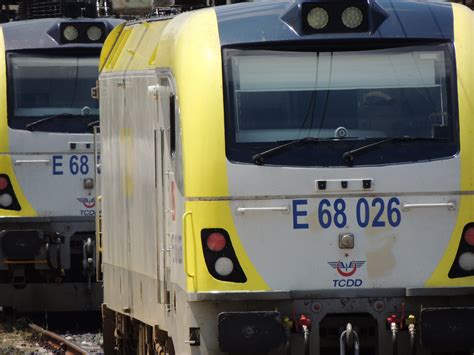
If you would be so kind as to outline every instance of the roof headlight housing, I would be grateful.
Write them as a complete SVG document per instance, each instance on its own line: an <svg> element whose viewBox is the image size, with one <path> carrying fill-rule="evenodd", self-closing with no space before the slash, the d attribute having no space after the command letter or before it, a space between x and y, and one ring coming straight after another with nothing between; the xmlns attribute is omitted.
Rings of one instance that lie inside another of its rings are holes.
<svg viewBox="0 0 474 355"><path fill-rule="evenodd" d="M90 26L87 30L87 36L89 40L94 42L98 41L102 38L103 32L103 31L100 27L93 25L94 26Z"/></svg>
<svg viewBox="0 0 474 355"><path fill-rule="evenodd" d="M309 26L314 29L319 30L324 28L328 25L329 19L329 15L327 11L323 8L319 7L315 7L309 11L307 15L307 19L306 19Z"/></svg>
<svg viewBox="0 0 474 355"><path fill-rule="evenodd" d="M69 25L63 28L63 35L66 40L69 41L75 41L79 36L79 32L78 30L75 26Z"/></svg>
<svg viewBox="0 0 474 355"><path fill-rule="evenodd" d="M359 27L363 22L364 18L363 12L359 8L354 6L349 6L351 7L348 7L343 11L341 16L341 20L344 25L345 26L350 29L355 29Z"/></svg>

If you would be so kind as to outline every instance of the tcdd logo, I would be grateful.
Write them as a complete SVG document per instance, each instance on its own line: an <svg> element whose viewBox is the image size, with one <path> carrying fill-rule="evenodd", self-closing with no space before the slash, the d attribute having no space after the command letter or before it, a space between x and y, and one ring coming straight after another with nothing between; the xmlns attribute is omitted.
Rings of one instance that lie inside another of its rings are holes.
<svg viewBox="0 0 474 355"><path fill-rule="evenodd" d="M89 208L88 209L96 207L95 206L95 198L88 198L84 197L82 198L77 198L77 200L83 204L85 208Z"/></svg>
<svg viewBox="0 0 474 355"><path fill-rule="evenodd" d="M365 263L365 261L357 261L353 260L349 262L344 262L339 260L335 262L328 262L329 265L338 272L339 275L343 277L343 279L333 279L333 287L337 287L341 288L346 287L361 287L364 282L360 279L356 279L348 278L355 274L358 269L362 267Z"/></svg>
<svg viewBox="0 0 474 355"><path fill-rule="evenodd" d="M365 261L354 261L354 260L348 263L345 263L341 261L333 262L328 262L329 265L333 268L343 277L349 277L353 275L354 275L358 268L362 267L365 263Z"/></svg>

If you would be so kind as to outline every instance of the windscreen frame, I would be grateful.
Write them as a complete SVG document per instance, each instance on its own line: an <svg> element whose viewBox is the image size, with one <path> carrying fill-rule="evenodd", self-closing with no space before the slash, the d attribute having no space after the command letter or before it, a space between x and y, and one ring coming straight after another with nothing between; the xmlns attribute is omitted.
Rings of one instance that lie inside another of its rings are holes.
<svg viewBox="0 0 474 355"><path fill-rule="evenodd" d="M99 64L100 48L91 47L85 48L74 48L54 50L51 49L17 50L6 51L7 95L7 124L10 129L21 130L28 130L49 133L62 133L67 134L78 133L80 134L92 132L92 128L88 127L88 121L99 121L98 104L97 102L97 114L91 114L88 120L83 121L87 124L74 124L74 127L68 127L68 119L60 120L53 119L50 123L46 123L37 125L32 128L27 128L26 125L40 119L40 116L34 116L30 119L25 120L22 124L15 121L15 94L14 81L11 57L16 55L36 57L53 58L97 58L97 69ZM72 118L76 121L80 120L79 116L76 118ZM96 79L98 81L98 74Z"/></svg>
<svg viewBox="0 0 474 355"><path fill-rule="evenodd" d="M408 154L390 159L372 159L373 152L363 153L364 157L358 160L357 166L378 166L411 163L445 159L449 159L459 154L460 149L459 120L455 53L453 42L444 40L377 40L379 41L315 42L280 42L226 46L222 46L222 65L224 96L225 135L226 158L232 163L243 164L254 164L251 157L277 145L260 144L251 149L246 149L243 144L236 142L235 129L234 98L231 60L233 52L258 51L288 51L321 53L332 52L350 52L378 50L394 50L406 48L424 49L442 46L445 56L446 91L448 108L447 112L450 120L451 138L448 149L441 148L439 155L423 156L419 154L413 157ZM336 153L342 158L331 162L327 159L322 161L311 159L299 159L293 162L288 159L288 155L300 153L306 149L311 150L310 157L318 155L317 147L324 147L321 153L325 154L331 151L330 143L326 142L292 147L289 153L279 153L267 160L266 165L298 167L337 167L346 166L342 157L343 152L359 147L369 142L359 144L341 144L341 149ZM387 149L393 149L393 143L418 152L419 144L431 147L424 150L437 149L440 145L435 142L415 142L395 142L379 148L387 154ZM381 152L375 154L383 155Z"/></svg>

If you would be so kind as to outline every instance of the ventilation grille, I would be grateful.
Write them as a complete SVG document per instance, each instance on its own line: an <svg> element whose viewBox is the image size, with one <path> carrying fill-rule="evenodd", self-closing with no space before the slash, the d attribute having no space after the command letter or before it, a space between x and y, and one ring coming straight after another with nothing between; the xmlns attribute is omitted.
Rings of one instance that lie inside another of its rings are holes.
<svg viewBox="0 0 474 355"><path fill-rule="evenodd" d="M32 0L28 1L20 1L18 11L18 19L37 19L44 18L61 17L63 13L63 1L45 0Z"/></svg>

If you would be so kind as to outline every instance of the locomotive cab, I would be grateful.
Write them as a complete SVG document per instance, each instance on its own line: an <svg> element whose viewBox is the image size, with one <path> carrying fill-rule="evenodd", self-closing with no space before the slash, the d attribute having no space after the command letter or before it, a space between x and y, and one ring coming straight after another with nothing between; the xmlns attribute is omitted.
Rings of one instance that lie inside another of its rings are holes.
<svg viewBox="0 0 474 355"><path fill-rule="evenodd" d="M127 24L113 35L102 56L100 80L103 179L112 182L102 186L104 301L104 329L116 329L107 336L122 354L132 345L145 353L147 343L171 353L205 353L340 354L359 351L369 354L412 353L429 354L438 351L468 352L474 345L470 337L474 272L472 235L474 221L472 120L473 102L469 95L473 86L473 12L464 6L447 3L412 1L312 1L242 3Z"/></svg>
<svg viewBox="0 0 474 355"><path fill-rule="evenodd" d="M105 37L120 20L88 18L39 18L4 23L0 28L0 41L2 81L0 88L1 111L0 116L0 281L0 305L24 311L51 310L92 310L98 308L102 297L100 285L95 283L95 191L96 179L93 151L93 129L99 122L98 101L91 97L91 89L96 86L100 50ZM61 297L50 297L54 293Z"/></svg>

